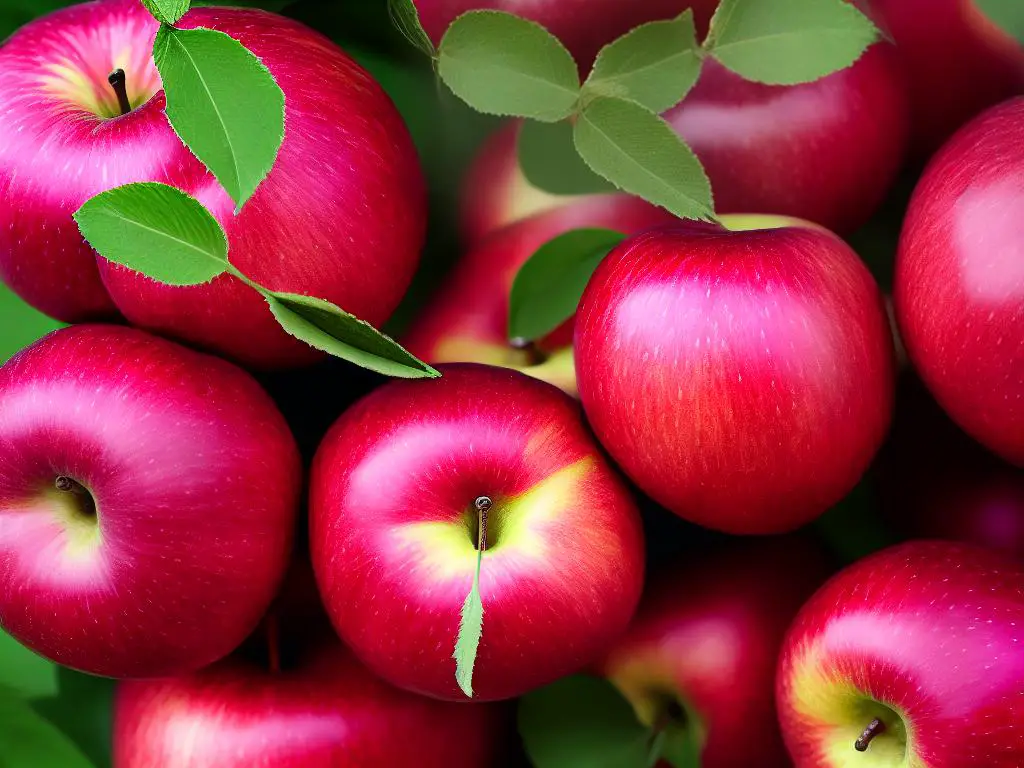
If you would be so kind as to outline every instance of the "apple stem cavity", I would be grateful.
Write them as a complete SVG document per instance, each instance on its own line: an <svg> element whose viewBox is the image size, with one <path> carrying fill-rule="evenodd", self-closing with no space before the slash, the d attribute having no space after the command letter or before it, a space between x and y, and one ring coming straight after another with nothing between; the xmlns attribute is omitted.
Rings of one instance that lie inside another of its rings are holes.
<svg viewBox="0 0 1024 768"><path fill-rule="evenodd" d="M121 114L124 115L132 111L132 106L127 91L126 74L123 69L118 68L108 75L108 81L117 97Z"/></svg>
<svg viewBox="0 0 1024 768"><path fill-rule="evenodd" d="M96 509L95 502L90 492L81 484L68 476L61 475L56 477L54 484L57 491L64 493L74 495L77 506L83 516L93 518L96 516Z"/></svg>
<svg viewBox="0 0 1024 768"><path fill-rule="evenodd" d="M481 552L486 551L487 545L487 519L489 510L493 507L493 502L489 496L478 496L474 502L474 506L478 513L478 527L477 550Z"/></svg>
<svg viewBox="0 0 1024 768"><path fill-rule="evenodd" d="M854 748L859 752L865 752L873 739L886 731L886 724L876 717L869 723L855 743Z"/></svg>

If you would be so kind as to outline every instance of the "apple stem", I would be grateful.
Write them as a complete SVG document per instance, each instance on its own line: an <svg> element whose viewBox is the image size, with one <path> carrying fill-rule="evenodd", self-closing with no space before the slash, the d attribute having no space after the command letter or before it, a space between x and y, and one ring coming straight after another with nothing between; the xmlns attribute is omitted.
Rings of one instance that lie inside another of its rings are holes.
<svg viewBox="0 0 1024 768"><path fill-rule="evenodd" d="M859 752L865 752L873 739L880 734L884 733L886 729L885 723L876 717L869 723L855 743L854 748Z"/></svg>
<svg viewBox="0 0 1024 768"><path fill-rule="evenodd" d="M269 667L272 674L278 674L281 670L280 645L280 634L278 618L275 613L271 612L265 617L265 628L267 640L267 647Z"/></svg>
<svg viewBox="0 0 1024 768"><path fill-rule="evenodd" d="M95 502L90 492L81 484L69 477L61 475L56 477L55 482L55 487L59 492L71 494L75 496L80 510L83 515L91 517L95 516L96 512Z"/></svg>
<svg viewBox="0 0 1024 768"><path fill-rule="evenodd" d="M541 349L537 345L535 341L521 337L510 339L509 344L513 349L525 353L528 365L539 365L545 362L547 357Z"/></svg>
<svg viewBox="0 0 1024 768"><path fill-rule="evenodd" d="M478 513L478 534L477 549L482 552L487 550L487 521L488 513L493 505L492 500L487 496L479 496L474 500L474 505Z"/></svg>
<svg viewBox="0 0 1024 768"><path fill-rule="evenodd" d="M119 68L110 73L108 77L108 81L117 97L121 114L124 115L132 111L132 106L127 92L126 75L125 71Z"/></svg>

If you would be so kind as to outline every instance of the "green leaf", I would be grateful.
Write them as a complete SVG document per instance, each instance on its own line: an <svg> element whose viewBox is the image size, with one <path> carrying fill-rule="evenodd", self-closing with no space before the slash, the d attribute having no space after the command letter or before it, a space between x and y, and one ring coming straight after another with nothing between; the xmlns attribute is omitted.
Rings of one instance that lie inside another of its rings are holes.
<svg viewBox="0 0 1024 768"><path fill-rule="evenodd" d="M527 694L520 701L518 712L519 731L528 755L535 768L647 768L651 733L638 720L630 704L610 682L602 678L578 675L564 678L546 687Z"/></svg>
<svg viewBox="0 0 1024 768"><path fill-rule="evenodd" d="M59 692L56 696L37 700L31 703L34 710L55 726L79 747L82 753L98 766L109 766L111 761L112 711L115 688L115 680L91 676L61 667L58 672Z"/></svg>
<svg viewBox="0 0 1024 768"><path fill-rule="evenodd" d="M538 339L552 331L575 314L580 299L593 272L609 251L625 239L626 235L611 230L594 228L573 230L558 236L541 246L520 268L513 283L510 296L509 338Z"/></svg>
<svg viewBox="0 0 1024 768"><path fill-rule="evenodd" d="M0 365L25 347L53 330L63 327L63 324L44 315L25 303L5 285L0 281L0 327L3 331L0 335Z"/></svg>
<svg viewBox="0 0 1024 768"><path fill-rule="evenodd" d="M32 710L30 706L9 689L0 689L0 768L15 768L92 768L92 764L62 733Z"/></svg>
<svg viewBox="0 0 1024 768"><path fill-rule="evenodd" d="M703 726L695 722L691 722L685 727L668 726L660 735L664 737L659 752L661 758L675 768L701 768L701 756L703 748Z"/></svg>
<svg viewBox="0 0 1024 768"><path fill-rule="evenodd" d="M226 235L220 225L198 201L173 187L156 183L134 183L111 189L88 200L74 215L83 236L105 259L130 268L164 284L179 286L203 284L228 270Z"/></svg>
<svg viewBox="0 0 1024 768"><path fill-rule="evenodd" d="M479 548L476 568L471 589L467 596L461 609L459 630L453 658L456 662L456 679L459 686L468 698L473 698L472 678L483 627L483 608L479 581L483 550Z"/></svg>
<svg viewBox="0 0 1024 768"><path fill-rule="evenodd" d="M271 170L284 136L284 95L268 69L238 41L221 32L207 29L181 30L162 25L154 45L154 59L162 80L167 100L166 114L173 128L188 147L213 173L240 209Z"/></svg>
<svg viewBox="0 0 1024 768"><path fill-rule="evenodd" d="M789 85L813 81L853 64L880 35L873 23L851 3L844 0L722 0L714 15L704 47L722 64L746 79L769 84Z"/></svg>
<svg viewBox="0 0 1024 768"><path fill-rule="evenodd" d="M1024 4L1010 0L974 0L977 7L1008 34L1024 46Z"/></svg>
<svg viewBox="0 0 1024 768"><path fill-rule="evenodd" d="M472 11L457 18L448 29L441 42L438 63L440 77L456 95L478 111L491 114L520 116L550 122L568 117L574 110L580 89L578 69L571 55L558 40L538 24L506 13L494 11Z"/></svg>
<svg viewBox="0 0 1024 768"><path fill-rule="evenodd" d="M710 219L714 216L711 187L701 164L692 151L666 122L656 114L636 103L614 98L600 98L588 104L578 119L574 131L575 146L581 156L593 170L620 188L665 208L681 218Z"/></svg>
<svg viewBox="0 0 1024 768"><path fill-rule="evenodd" d="M156 19L163 24L172 25L177 23L188 11L190 7L190 0L142 0L144 5Z"/></svg>
<svg viewBox="0 0 1024 768"><path fill-rule="evenodd" d="M36 654L21 644L10 635L0 630L0 689L5 688L15 691L28 698L54 695L57 691L57 666L51 662Z"/></svg>
<svg viewBox="0 0 1024 768"><path fill-rule="evenodd" d="M573 146L573 125L567 121L548 123L526 120L520 127L517 146L518 157L521 170L530 184L537 188L553 194L572 195L603 193L615 191L615 186L596 174L587 166Z"/></svg>
<svg viewBox="0 0 1024 768"><path fill-rule="evenodd" d="M436 53L433 43L423 28L420 19L418 11L413 0L388 0L388 7L390 16L395 26L410 43L429 56L433 57Z"/></svg>
<svg viewBox="0 0 1024 768"><path fill-rule="evenodd" d="M441 376L437 371L408 352L393 340L365 322L322 299L280 292L264 291L264 295L276 319L289 334L324 352L385 375L402 378L435 378Z"/></svg>
<svg viewBox="0 0 1024 768"><path fill-rule="evenodd" d="M697 41L692 9L688 9L676 19L652 22L639 26L602 49L583 88L584 96L612 96L634 101L657 113L661 113L679 103L698 80L702 65L701 52Z"/></svg>

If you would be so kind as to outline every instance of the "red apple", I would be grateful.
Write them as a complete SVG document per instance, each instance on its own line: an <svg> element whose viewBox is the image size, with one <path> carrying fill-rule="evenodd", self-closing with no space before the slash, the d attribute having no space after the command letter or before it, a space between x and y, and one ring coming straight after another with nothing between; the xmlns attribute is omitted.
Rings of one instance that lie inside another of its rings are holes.
<svg viewBox="0 0 1024 768"><path fill-rule="evenodd" d="M644 725L685 730L700 743L702 768L733 768L737 766L786 767L788 762L775 714L774 685L778 654L785 632L799 608L824 578L824 570L814 549L795 539L738 546L658 575L646 590L634 622L600 667L630 701Z"/></svg>
<svg viewBox="0 0 1024 768"><path fill-rule="evenodd" d="M574 395L576 391L571 349L572 323L568 322L530 350L512 347L508 339L509 296L517 271L544 242L573 229L583 227L601 227L631 233L677 220L674 216L637 198L624 195L605 195L589 197L526 219L495 233L470 251L446 281L443 288L413 324L403 343L412 353L431 363L460 362L477 362L514 368L553 384Z"/></svg>
<svg viewBox="0 0 1024 768"><path fill-rule="evenodd" d="M960 131L933 159L914 192L901 235L894 284L895 310L908 356L940 404L960 426L985 446L1016 465L1024 465L1024 216L1024 97L993 108Z"/></svg>
<svg viewBox="0 0 1024 768"><path fill-rule="evenodd" d="M827 231L804 222L767 218L729 222L749 230L730 231L717 225L690 222L630 238L613 251L596 270L581 300L575 327L576 374L583 407L598 438L628 475L654 500L692 522L731 533L772 533L797 528L826 510L853 489L882 442L889 423L894 387L893 343L881 293L864 265L845 243Z"/></svg>
<svg viewBox="0 0 1024 768"><path fill-rule="evenodd" d="M477 561L477 499L492 500L480 578L484 622L472 683L476 700L513 698L594 662L626 628L640 596L644 563L641 523L633 499L584 426L576 403L553 386L510 370L476 365L449 365L439 380L391 381L348 410L329 432L314 461L309 495L312 560L326 608L339 635L370 669L397 686L439 698L466 700L455 681L454 649L462 605L470 590Z"/></svg>
<svg viewBox="0 0 1024 768"><path fill-rule="evenodd" d="M852 565L823 586L802 609L787 636L780 659L777 687L777 701L784 738L796 768L927 766L931 768L1018 768L1024 764L1024 742L1020 735L1024 707L1024 566L993 552L963 544L917 540L882 551Z"/></svg>
<svg viewBox="0 0 1024 768"><path fill-rule="evenodd" d="M414 0L423 27L435 44L439 44L448 27L457 17L470 10L489 9L502 11L535 21L545 27L570 50L583 72L587 72L602 47L639 25L650 21L673 18L688 8L693 8L698 28L704 33L719 0L593 0Z"/></svg>
<svg viewBox="0 0 1024 768"><path fill-rule="evenodd" d="M186 678L123 682L115 700L113 747L116 768L155 768L159 766L215 766L219 768L247 768L258 765L291 768L338 768L361 766L432 766L438 768L489 768L497 763L503 727L501 708L490 705L464 705L434 701L393 688L374 677L335 641L303 655L296 666L275 672L242 658L235 658Z"/></svg>
<svg viewBox="0 0 1024 768"><path fill-rule="evenodd" d="M328 40L297 22L254 9L194 9L178 26L203 26L227 32L251 49L273 73L286 96L286 137L273 171L236 218L230 197L177 137L164 115L165 100L151 55L157 24L138 0L103 0L65 9L27 25L0 48L0 274L26 301L63 320L76 321L113 313L110 297L129 322L192 342L256 367L275 367L310 361L319 355L280 329L260 296L230 275L198 288L171 288L102 261L97 271L95 254L82 240L71 214L89 197L115 186L136 181L167 182L199 198L226 228L233 264L268 288L317 296L332 301L375 325L385 321L402 296L416 267L425 226L425 193L416 155L407 130L389 99L371 77ZM106 76L117 66L125 69L134 110L120 117Z"/></svg>
<svg viewBox="0 0 1024 768"><path fill-rule="evenodd" d="M1024 49L985 17L972 0L871 0L879 21L893 37L902 66L907 76L912 113L912 149L917 154L926 158L961 126L984 109L1016 94L1024 93Z"/></svg>
<svg viewBox="0 0 1024 768"><path fill-rule="evenodd" d="M248 375L231 364L132 329L85 325L57 331L15 356L0 368L0 625L31 649L66 666L111 677L145 677L188 672L228 655L253 630L272 599L288 563L301 481L298 453L290 431L270 399Z"/></svg>
<svg viewBox="0 0 1024 768"><path fill-rule="evenodd" d="M790 87L768 86L747 81L710 59L705 61L699 82L683 102L664 116L690 144L708 171L719 213L770 213L806 218L843 234L865 223L880 203L902 163L908 129L908 107L902 79L891 46L877 44L853 66L812 83ZM573 202L578 198L550 195L532 186L521 173L516 156L516 123L508 124L485 143L465 178L460 213L464 239L471 243L498 228L529 215Z"/></svg>

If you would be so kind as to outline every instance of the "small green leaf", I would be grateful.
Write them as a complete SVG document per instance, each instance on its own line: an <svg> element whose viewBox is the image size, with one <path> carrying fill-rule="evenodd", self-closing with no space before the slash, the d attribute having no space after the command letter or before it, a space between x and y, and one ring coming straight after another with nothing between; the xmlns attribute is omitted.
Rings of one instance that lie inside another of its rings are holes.
<svg viewBox="0 0 1024 768"><path fill-rule="evenodd" d="M156 183L136 183L114 188L91 198L73 215L83 236L103 258L142 273L164 284L180 286L203 284L226 271L228 247L224 231L213 217L198 201L173 187Z"/></svg>
<svg viewBox="0 0 1024 768"><path fill-rule="evenodd" d="M700 48L697 41L692 9L688 9L676 19L652 22L639 26L602 49L583 88L584 96L610 96L632 100L657 113L661 113L679 103L696 82L700 74L702 62Z"/></svg>
<svg viewBox="0 0 1024 768"><path fill-rule="evenodd" d="M520 116L548 122L561 120L573 112L580 90L578 69L571 55L558 40L538 24L507 13L492 11L471 11L457 18L448 29L441 42L438 62L440 75L452 92L478 111L491 114Z"/></svg>
<svg viewBox="0 0 1024 768"><path fill-rule="evenodd" d="M722 0L713 17L709 34L704 46L709 53L726 67L749 80L770 84L789 85L813 81L853 64L880 35L873 23L851 3L844 0Z"/></svg>
<svg viewBox="0 0 1024 768"><path fill-rule="evenodd" d="M62 733L35 712L11 690L0 688L0 766L12 768L58 766L62 768L92 768L92 764Z"/></svg>
<svg viewBox="0 0 1024 768"><path fill-rule="evenodd" d="M324 352L385 375L402 378L435 378L441 376L436 370L416 358L394 341L364 321L326 301L316 298L280 292L264 291L264 295L276 319L289 334Z"/></svg>
<svg viewBox="0 0 1024 768"><path fill-rule="evenodd" d="M701 768L701 756L703 748L703 726L695 722L689 722L686 727L667 726L661 734L664 738L659 751L660 757L675 768Z"/></svg>
<svg viewBox="0 0 1024 768"><path fill-rule="evenodd" d="M605 229L594 228L569 231L545 243L525 262L516 275L510 294L509 338L538 339L552 331L575 314L580 299L593 272L604 257L627 236L621 233Z"/></svg>
<svg viewBox="0 0 1024 768"><path fill-rule="evenodd" d="M975 3L981 11L1008 34L1024 46L1024 4L1007 0L975 0Z"/></svg>
<svg viewBox="0 0 1024 768"><path fill-rule="evenodd" d="M573 125L567 121L546 123L528 120L523 122L519 131L517 149L521 171L532 186L552 194L565 195L575 195L614 192L615 187L588 167L573 146Z"/></svg>
<svg viewBox="0 0 1024 768"><path fill-rule="evenodd" d="M471 588L461 609L459 630L453 658L456 662L456 681L467 697L473 698L472 678L483 627L483 608L479 581L483 550L478 550L476 569Z"/></svg>
<svg viewBox="0 0 1024 768"><path fill-rule="evenodd" d="M433 43L423 28L420 20L418 11L413 0L388 0L389 14L395 26L410 43L432 58L436 53Z"/></svg>
<svg viewBox="0 0 1024 768"><path fill-rule="evenodd" d="M652 733L638 721L630 704L610 682L602 678L578 675L564 678L546 687L527 694L520 701L518 712L519 732L534 768L647 768Z"/></svg>
<svg viewBox="0 0 1024 768"><path fill-rule="evenodd" d="M284 137L284 95L268 69L238 41L221 32L207 29L181 30L162 25L154 45L154 59L162 80L167 100L166 114L173 128L188 147L212 172L240 209L271 170Z"/></svg>
<svg viewBox="0 0 1024 768"><path fill-rule="evenodd" d="M54 695L57 691L57 666L51 662L36 654L21 644L10 635L0 630L0 689L5 688L13 690L28 698Z"/></svg>
<svg viewBox="0 0 1024 768"><path fill-rule="evenodd" d="M581 156L593 170L620 188L665 208L681 218L710 219L714 215L711 187L701 164L692 151L666 122L656 114L636 103L614 98L600 98L588 104L578 119L574 131L575 146Z"/></svg>
<svg viewBox="0 0 1024 768"><path fill-rule="evenodd" d="M190 7L190 0L142 0L143 4L157 20L164 24L171 25L176 24L188 11Z"/></svg>

